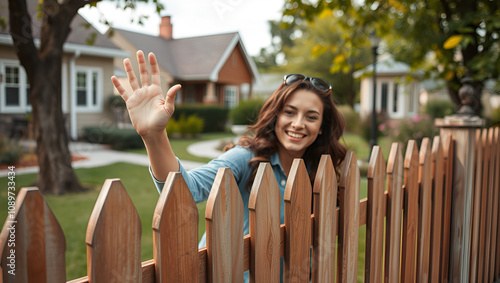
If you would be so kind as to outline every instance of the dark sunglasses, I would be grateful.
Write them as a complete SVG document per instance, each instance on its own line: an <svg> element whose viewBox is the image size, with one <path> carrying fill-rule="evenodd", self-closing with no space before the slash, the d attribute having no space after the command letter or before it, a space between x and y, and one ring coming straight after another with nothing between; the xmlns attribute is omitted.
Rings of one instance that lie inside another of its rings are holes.
<svg viewBox="0 0 500 283"><path fill-rule="evenodd" d="M324 80L319 78L309 77L306 76L301 74L289 74L284 76L284 82L286 85L290 85L296 82L301 81L309 80L312 84L314 87L323 92L327 92L331 91L332 87L329 83Z"/></svg>

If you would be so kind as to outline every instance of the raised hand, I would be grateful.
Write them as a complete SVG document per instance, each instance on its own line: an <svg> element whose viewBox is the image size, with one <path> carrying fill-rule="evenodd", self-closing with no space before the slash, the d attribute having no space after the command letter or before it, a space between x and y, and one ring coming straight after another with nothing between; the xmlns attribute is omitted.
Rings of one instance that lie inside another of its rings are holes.
<svg viewBox="0 0 500 283"><path fill-rule="evenodd" d="M165 128L174 112L175 93L182 87L179 85L175 85L169 89L165 99L163 95L160 82L160 71L154 54L150 53L148 57L151 68L151 84L144 54L142 51L137 51L137 57L140 74L140 84L135 75L130 61L128 58L124 60L124 66L132 89L132 93L128 92L114 75L111 79L114 85L126 103L130 118L133 125L136 130L143 138L160 133L165 133Z"/></svg>

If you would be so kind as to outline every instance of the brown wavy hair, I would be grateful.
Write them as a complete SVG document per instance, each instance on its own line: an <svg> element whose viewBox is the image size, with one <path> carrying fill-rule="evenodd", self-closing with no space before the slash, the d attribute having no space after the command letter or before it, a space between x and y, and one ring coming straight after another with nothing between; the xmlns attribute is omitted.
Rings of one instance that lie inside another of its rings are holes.
<svg viewBox="0 0 500 283"><path fill-rule="evenodd" d="M313 183L321 155L326 154L330 154L339 180L340 174L339 170L340 166L344 159L347 150L339 141L343 134L345 127L345 121L333 102L330 92L326 93L319 90L311 84L310 80L306 80L287 85L282 83L265 103L260 112L255 123L249 127L246 134L238 140L238 145L249 148L256 156L249 161L249 165L253 170L251 175L247 184L247 189L251 188L260 162L270 162L270 155L278 151L278 141L275 131L275 126L277 117L282 111L286 101L294 92L300 89L308 90L318 95L323 104L323 119L321 127L322 133L306 150L302 158L308 167L310 180ZM234 146L235 145L228 145L225 150Z"/></svg>

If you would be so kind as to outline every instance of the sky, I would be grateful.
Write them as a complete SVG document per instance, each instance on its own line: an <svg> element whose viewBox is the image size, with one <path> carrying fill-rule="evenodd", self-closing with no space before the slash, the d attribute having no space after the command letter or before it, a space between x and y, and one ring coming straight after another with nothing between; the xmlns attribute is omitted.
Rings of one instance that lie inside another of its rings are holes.
<svg viewBox="0 0 500 283"><path fill-rule="evenodd" d="M231 32L239 32L248 54L252 56L259 54L261 48L269 47L271 43L268 21L280 19L284 0L254 0L250 1L238 0L191 0L187 1L177 0L162 0L165 9L160 15L170 15L173 26L173 38L181 38ZM114 9L116 3L103 1L98 3L97 9L87 7L80 9L79 13L90 22L101 32L105 32L107 27L98 23L99 16L103 16L117 28L153 35L158 35L159 31L160 16L155 11L154 5L139 5L135 12ZM131 15L150 15L142 26L136 23L130 23L131 16Z"/></svg>

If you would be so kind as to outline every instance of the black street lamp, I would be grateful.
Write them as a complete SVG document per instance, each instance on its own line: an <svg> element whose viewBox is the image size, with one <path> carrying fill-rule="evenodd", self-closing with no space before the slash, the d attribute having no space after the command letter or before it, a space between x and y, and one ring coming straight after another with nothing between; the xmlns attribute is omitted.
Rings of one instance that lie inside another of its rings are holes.
<svg viewBox="0 0 500 283"><path fill-rule="evenodd" d="M372 50L373 58L373 97L372 120L371 134L370 143L370 148L372 149L374 145L376 145L377 118L376 107L376 72L377 54L377 50L380 42L380 38L376 35L375 31L371 31L373 32L370 32L369 39Z"/></svg>

